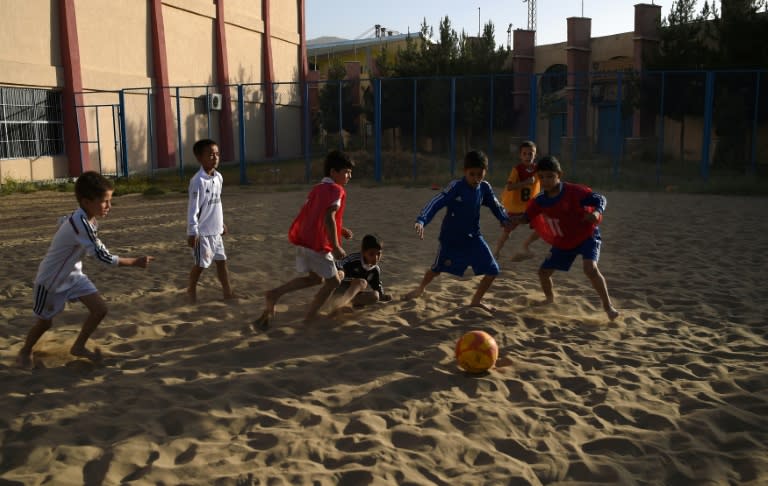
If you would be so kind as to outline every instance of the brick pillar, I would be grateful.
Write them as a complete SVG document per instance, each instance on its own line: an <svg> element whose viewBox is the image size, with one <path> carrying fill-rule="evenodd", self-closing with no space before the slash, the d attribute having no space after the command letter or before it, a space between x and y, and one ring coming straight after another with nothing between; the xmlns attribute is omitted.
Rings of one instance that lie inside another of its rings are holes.
<svg viewBox="0 0 768 486"><path fill-rule="evenodd" d="M169 80L164 31L164 25L161 0L151 0L150 6L151 14L151 28L153 68L154 72L154 82L155 134L158 168L169 168L176 166L176 156L174 119L171 108L171 98L169 90Z"/></svg>
<svg viewBox="0 0 768 486"><path fill-rule="evenodd" d="M273 58L271 46L271 27L270 0L262 0L262 12L264 24L263 45L263 78L264 88L265 128L265 157L270 158L276 155L274 124L274 112L275 108L274 97L274 75Z"/></svg>
<svg viewBox="0 0 768 486"><path fill-rule="evenodd" d="M530 110L530 78L534 74L535 52L535 31L531 30L516 29L513 34L513 44L512 59L514 76L513 83L513 107L515 115L514 130L514 136L528 139L532 134L528 133L529 126Z"/></svg>
<svg viewBox="0 0 768 486"><path fill-rule="evenodd" d="M219 118L219 138L218 142L221 153L221 160L228 161L234 160L234 137L232 116L233 118L231 94L229 87L227 49L225 25L225 17L224 0L216 0L216 18L215 22L216 36L216 72L218 89L222 96L223 103Z"/></svg>
<svg viewBox="0 0 768 486"><path fill-rule="evenodd" d="M591 19L583 17L569 17L567 21L567 41L566 45L567 69L567 76L566 95L568 103L567 110L567 136L562 145L562 153L566 158L571 156L575 144L577 153L586 152L589 148L587 120L589 76L591 51Z"/></svg>
<svg viewBox="0 0 768 486"><path fill-rule="evenodd" d="M76 16L74 0L59 0L60 43L62 66L64 74L64 85L62 89L62 113L65 148L68 160L68 172L70 176L78 176L84 171L91 170L89 150L81 150L80 139L88 140L87 124L74 105L82 105L82 82ZM80 138L78 138L78 119L80 130Z"/></svg>
<svg viewBox="0 0 768 486"><path fill-rule="evenodd" d="M643 76L644 66L644 60L648 53L654 52L658 49L659 39L659 27L661 19L661 6L646 4L636 4L635 9L635 23L633 40L634 44L633 63L634 70ZM655 117L654 110L640 106L634 114L633 125L633 137L653 137L655 133Z"/></svg>

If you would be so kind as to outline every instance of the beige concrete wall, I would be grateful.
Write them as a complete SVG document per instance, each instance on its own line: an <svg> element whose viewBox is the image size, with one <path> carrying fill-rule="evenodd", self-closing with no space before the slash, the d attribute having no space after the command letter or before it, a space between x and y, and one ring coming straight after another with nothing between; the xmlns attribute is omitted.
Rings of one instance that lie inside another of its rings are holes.
<svg viewBox="0 0 768 486"><path fill-rule="evenodd" d="M78 0L74 3L77 22L84 104L118 105L118 89L145 88L153 84L153 70L150 6L148 2L136 0ZM61 64L58 0L0 0L0 85L61 88L64 82ZM172 86L213 85L216 80L215 24L216 6L214 0L162 0L169 82ZM263 79L263 36L265 28L260 0L227 0L225 15L230 83L261 83ZM297 82L299 77L300 42L298 2L273 2L270 6L274 70L276 82ZM152 147L150 110L155 110L144 89L129 89L125 95L126 141L131 171L150 171L152 162ZM208 136L219 138L218 123L221 112L208 113L204 105L205 88L183 88L179 102L183 143L181 155L186 166L196 164L190 148L195 139ZM82 143L94 165L100 164L104 172L117 172L119 164L111 107L81 108L80 112L87 127L89 140L100 139L101 144ZM301 121L300 90L280 87L278 91L278 142L281 156L297 155L300 148ZM0 182L5 177L21 180L67 177L67 157L63 156L28 159L0 160ZM246 144L249 161L264 157L264 107L258 87L246 88ZM236 90L231 88L236 150L239 143ZM177 118L176 90L170 90L175 135ZM113 90L102 94L97 90Z"/></svg>

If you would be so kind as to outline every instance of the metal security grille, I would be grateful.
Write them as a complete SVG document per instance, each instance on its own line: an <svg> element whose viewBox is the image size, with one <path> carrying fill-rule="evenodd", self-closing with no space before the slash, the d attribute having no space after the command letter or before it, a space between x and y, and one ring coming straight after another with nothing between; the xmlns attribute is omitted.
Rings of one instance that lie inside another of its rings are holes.
<svg viewBox="0 0 768 486"><path fill-rule="evenodd" d="M64 149L61 103L61 93L44 89L9 87L0 87L0 159L23 158L56 155L63 153Z"/></svg>

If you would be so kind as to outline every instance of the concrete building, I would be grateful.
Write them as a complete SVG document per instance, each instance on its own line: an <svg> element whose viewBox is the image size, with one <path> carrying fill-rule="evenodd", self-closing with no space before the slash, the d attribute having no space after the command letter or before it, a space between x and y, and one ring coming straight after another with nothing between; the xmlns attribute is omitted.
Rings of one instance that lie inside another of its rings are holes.
<svg viewBox="0 0 768 486"><path fill-rule="evenodd" d="M272 82L302 83L306 74L304 0L289 1L249 0L0 0L0 180L46 180L74 176L87 169L99 169L106 173L120 173L121 158L130 160L130 171L175 167L181 160L194 161L191 150L194 139L208 135L220 141L223 157L232 161L239 134L245 132L252 157L275 156L275 130L296 140L282 140L282 147L301 147L301 89L283 90L276 96ZM255 85L246 103L247 130L237 130L237 84ZM278 100L282 109L278 121L274 120ZM197 91L173 88L197 86Z"/></svg>

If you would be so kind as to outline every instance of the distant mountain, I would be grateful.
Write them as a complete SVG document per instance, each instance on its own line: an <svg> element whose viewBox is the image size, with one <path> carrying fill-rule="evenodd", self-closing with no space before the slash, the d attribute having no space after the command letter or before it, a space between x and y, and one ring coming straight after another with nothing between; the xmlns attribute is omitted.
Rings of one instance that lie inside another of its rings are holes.
<svg viewBox="0 0 768 486"><path fill-rule="evenodd" d="M350 39L347 39L338 37L330 36L324 36L316 38L307 40L307 45L309 46L318 44L322 44L340 42L346 41Z"/></svg>

